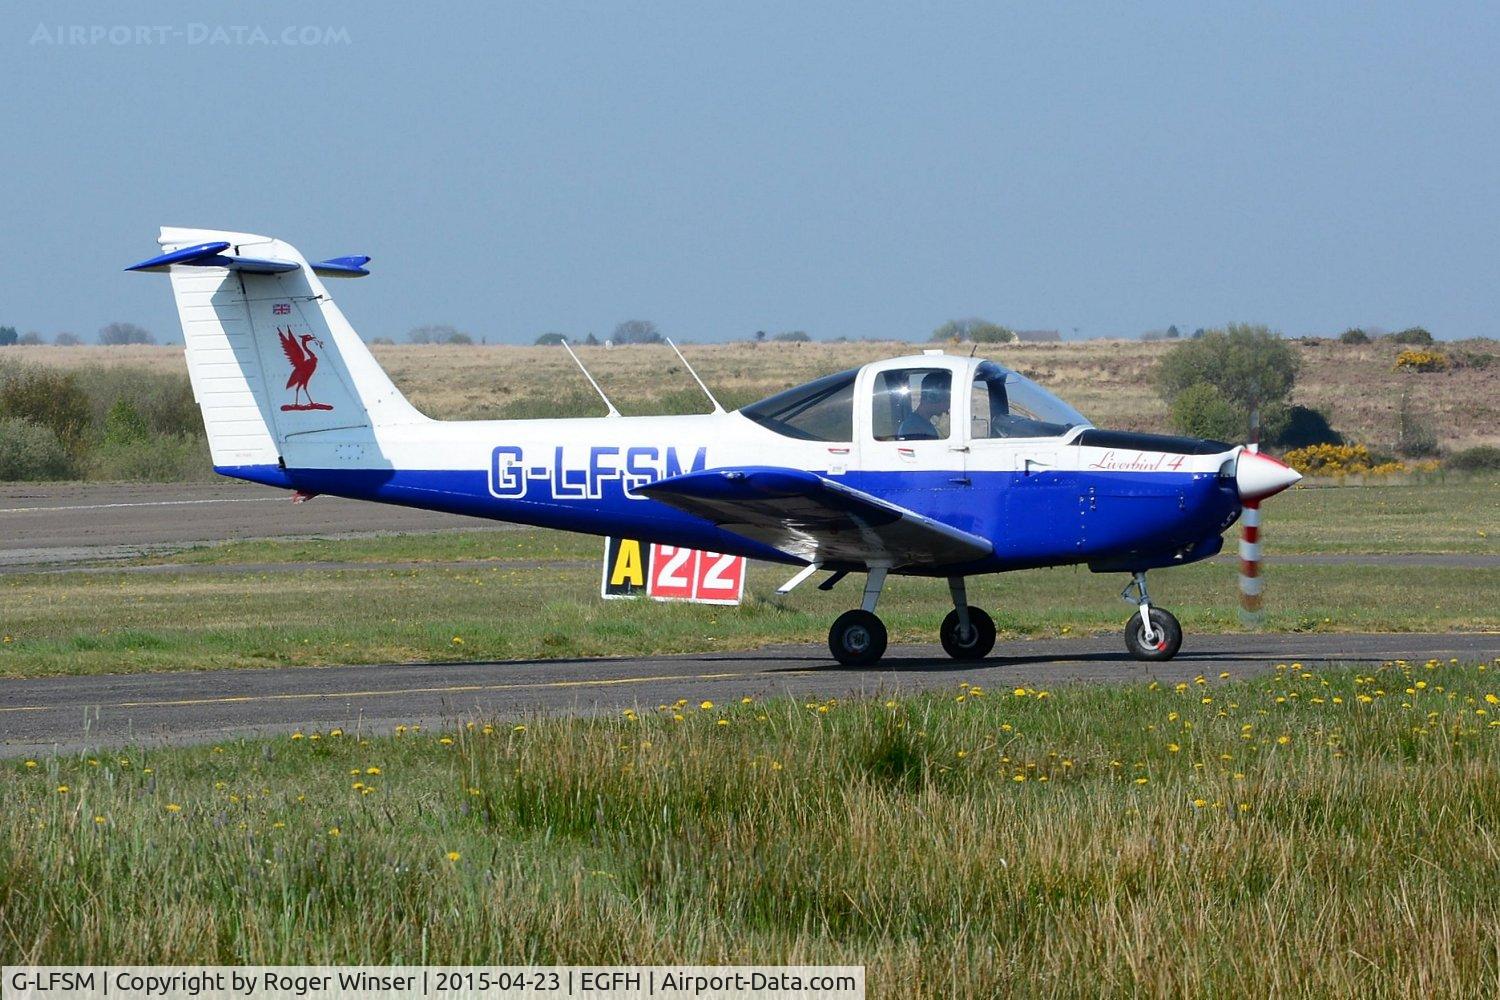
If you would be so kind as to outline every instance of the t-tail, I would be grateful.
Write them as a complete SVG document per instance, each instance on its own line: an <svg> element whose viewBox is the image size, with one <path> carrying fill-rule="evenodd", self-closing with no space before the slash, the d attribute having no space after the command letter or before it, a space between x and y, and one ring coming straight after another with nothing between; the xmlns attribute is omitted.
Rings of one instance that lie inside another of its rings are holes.
<svg viewBox="0 0 1500 1000"><path fill-rule="evenodd" d="M222 474L260 481L278 482L280 469L337 467L367 451L379 454L382 431L430 423L396 388L325 289L324 278L364 276L369 257L352 256L309 262L297 249L280 240L242 233L167 227L159 233L163 253L127 270L168 273L182 326L191 383L201 410L215 468Z"/></svg>

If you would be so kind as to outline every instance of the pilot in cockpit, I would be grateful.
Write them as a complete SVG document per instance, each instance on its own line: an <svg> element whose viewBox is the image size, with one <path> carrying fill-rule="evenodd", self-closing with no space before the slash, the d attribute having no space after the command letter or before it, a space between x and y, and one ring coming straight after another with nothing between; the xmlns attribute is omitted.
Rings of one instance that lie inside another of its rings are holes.
<svg viewBox="0 0 1500 1000"><path fill-rule="evenodd" d="M901 440L936 440L942 437L934 421L948 415L950 407L951 374L945 371L934 371L926 374L921 381L918 403L901 422L897 436Z"/></svg>

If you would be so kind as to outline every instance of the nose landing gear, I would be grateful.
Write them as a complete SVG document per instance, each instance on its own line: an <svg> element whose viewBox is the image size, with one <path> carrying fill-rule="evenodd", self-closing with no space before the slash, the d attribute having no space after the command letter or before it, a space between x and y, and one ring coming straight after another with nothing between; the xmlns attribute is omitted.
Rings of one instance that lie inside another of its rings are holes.
<svg viewBox="0 0 1500 1000"><path fill-rule="evenodd" d="M1164 609L1152 606L1146 587L1146 573L1142 571L1132 573L1132 580L1121 593L1122 599L1138 608L1127 624L1125 631L1126 647L1134 659L1146 661L1164 661L1172 659L1180 649L1182 638L1181 626L1175 617Z"/></svg>
<svg viewBox="0 0 1500 1000"><path fill-rule="evenodd" d="M940 640L945 651L953 658L959 660L978 660L984 658L992 650L996 640L996 629L992 619L983 609L967 604L964 577L949 577L949 585L955 608L945 617L940 630Z"/></svg>

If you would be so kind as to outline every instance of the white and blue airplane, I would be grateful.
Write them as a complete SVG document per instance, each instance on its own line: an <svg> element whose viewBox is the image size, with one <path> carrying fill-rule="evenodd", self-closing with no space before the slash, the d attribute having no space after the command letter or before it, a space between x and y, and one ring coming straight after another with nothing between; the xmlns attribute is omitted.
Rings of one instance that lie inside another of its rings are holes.
<svg viewBox="0 0 1500 1000"><path fill-rule="evenodd" d="M437 422L416 410L390 380L329 295L323 279L366 275L367 256L310 261L283 240L233 232L163 227L160 254L128 269L169 274L185 339L188 368L218 474L309 494L326 494L606 536L619 536L800 566L781 593L826 570L825 590L851 572L866 575L861 606L838 617L829 633L830 652L842 665L874 664L885 652L888 632L874 612L889 574L946 578L954 605L941 626L941 645L955 659L982 659L997 635L991 617L966 601L966 577L1071 563L1130 575L1126 598L1138 607L1124 631L1128 650L1138 660L1170 660L1183 640L1176 617L1150 602L1146 573L1212 557L1245 506L1297 483L1298 473L1254 449L1201 439L1103 430L1035 382L993 361L930 350L828 375L733 412L666 416L586 418Z"/></svg>

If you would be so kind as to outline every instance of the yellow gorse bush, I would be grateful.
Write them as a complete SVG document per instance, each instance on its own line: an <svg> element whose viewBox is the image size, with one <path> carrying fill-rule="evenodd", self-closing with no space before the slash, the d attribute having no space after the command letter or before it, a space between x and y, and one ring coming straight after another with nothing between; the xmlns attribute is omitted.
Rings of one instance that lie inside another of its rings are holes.
<svg viewBox="0 0 1500 1000"><path fill-rule="evenodd" d="M1378 462L1364 444L1320 444L1292 450L1285 454L1284 460L1301 474L1340 477L1347 475L1385 476L1420 471L1432 471L1438 467L1439 462L1428 460L1409 464L1398 461Z"/></svg>
<svg viewBox="0 0 1500 1000"><path fill-rule="evenodd" d="M1449 366L1449 361L1446 355L1437 351L1425 349L1405 349L1397 357L1392 370L1399 371L1430 372L1445 371Z"/></svg>

